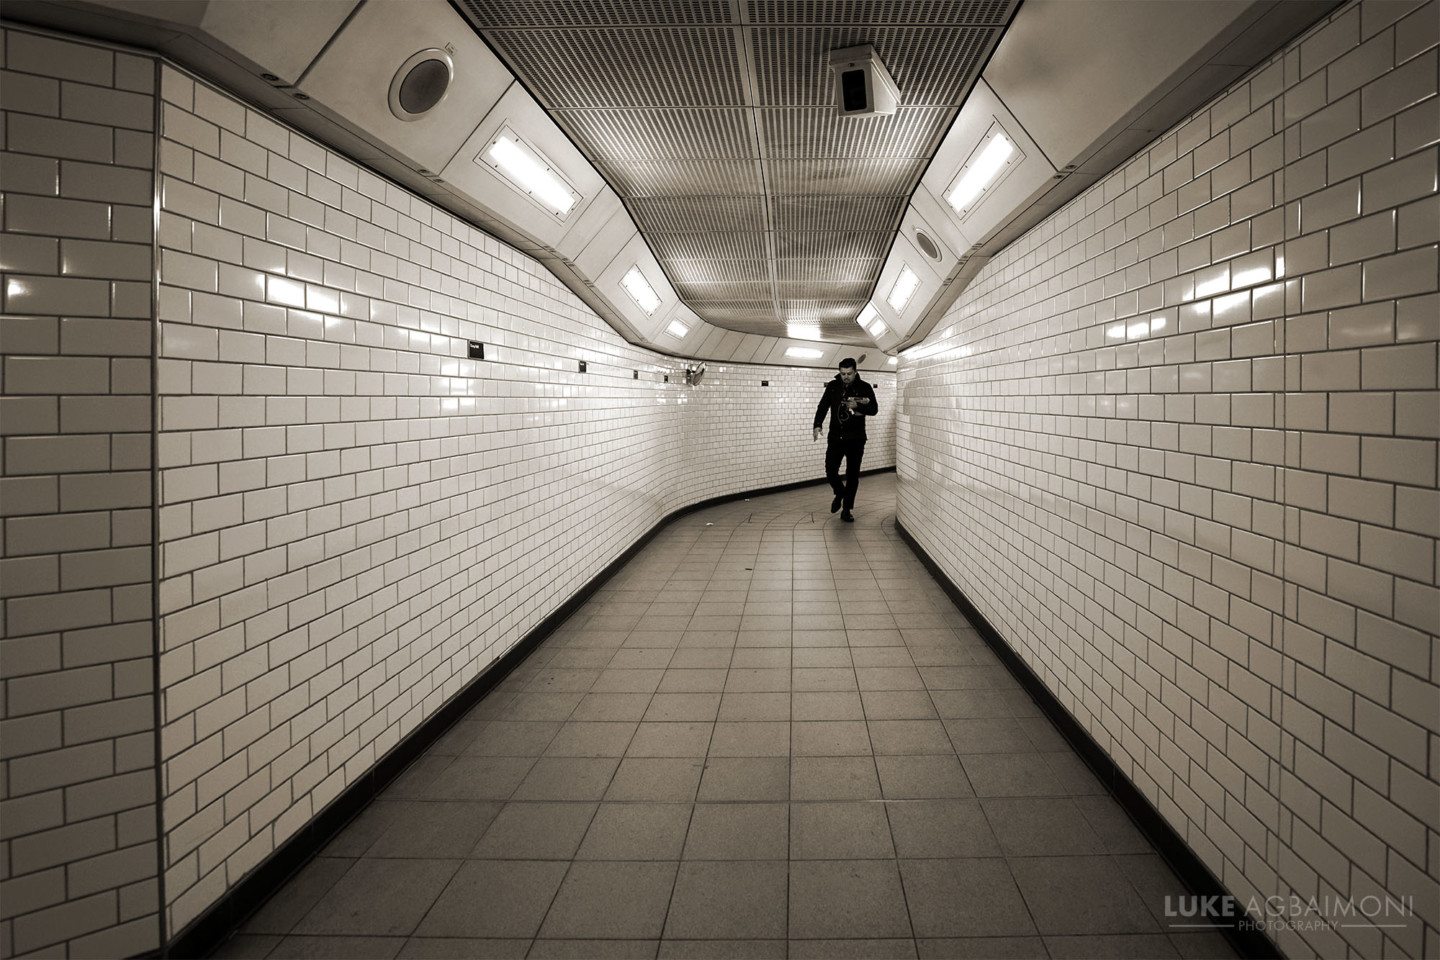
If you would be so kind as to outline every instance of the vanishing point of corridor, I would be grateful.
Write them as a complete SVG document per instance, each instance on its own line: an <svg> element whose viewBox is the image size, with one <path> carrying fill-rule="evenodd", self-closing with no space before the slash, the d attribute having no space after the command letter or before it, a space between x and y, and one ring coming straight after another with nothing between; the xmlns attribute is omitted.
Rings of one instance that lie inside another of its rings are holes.
<svg viewBox="0 0 1440 960"><path fill-rule="evenodd" d="M854 525L826 513L829 493L819 486L706 509L676 520L275 895L217 954L228 957L1231 957L1217 933L1162 933L1164 897L1184 892L1178 880L920 565L894 529L894 473L865 479Z"/></svg>

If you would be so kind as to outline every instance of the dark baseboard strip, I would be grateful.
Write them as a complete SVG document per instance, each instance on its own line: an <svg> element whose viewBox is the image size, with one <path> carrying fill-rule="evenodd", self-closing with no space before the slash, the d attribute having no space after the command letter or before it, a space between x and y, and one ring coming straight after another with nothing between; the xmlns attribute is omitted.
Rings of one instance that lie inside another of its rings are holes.
<svg viewBox="0 0 1440 960"><path fill-rule="evenodd" d="M1063 735L1191 891L1201 897L1229 895L1229 891L1070 712L915 539L896 518L896 530L990 648ZM1263 931L1220 928L1239 956L1267 960L1285 956Z"/></svg>
<svg viewBox="0 0 1440 960"><path fill-rule="evenodd" d="M306 864L384 788L484 697L670 523L696 511L730 502L824 484L824 479L796 482L715 497L684 507L664 517L510 649L395 746L367 772L239 882L225 896L180 932L158 956L178 958L204 957L214 950L282 885ZM862 471L862 477L894 471L894 466Z"/></svg>

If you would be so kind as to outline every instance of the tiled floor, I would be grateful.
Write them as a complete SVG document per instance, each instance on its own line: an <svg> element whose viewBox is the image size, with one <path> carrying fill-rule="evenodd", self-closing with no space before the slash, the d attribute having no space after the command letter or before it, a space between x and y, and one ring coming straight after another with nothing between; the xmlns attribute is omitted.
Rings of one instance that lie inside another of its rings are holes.
<svg viewBox="0 0 1440 960"><path fill-rule="evenodd" d="M865 479L853 525L827 513L829 492L818 487L711 508L672 524L277 894L217 955L231 957L1231 957L1218 935L1166 933L1163 898L1185 890L1102 787L965 622L894 532L894 474Z"/></svg>

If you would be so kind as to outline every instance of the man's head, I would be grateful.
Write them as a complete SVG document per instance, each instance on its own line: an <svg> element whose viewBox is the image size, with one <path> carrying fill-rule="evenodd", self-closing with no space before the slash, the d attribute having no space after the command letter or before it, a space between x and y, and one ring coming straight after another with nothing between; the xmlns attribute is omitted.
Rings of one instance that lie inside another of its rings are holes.
<svg viewBox="0 0 1440 960"><path fill-rule="evenodd" d="M854 358L845 358L839 364L839 376L843 383L848 384L855 380L858 375L857 363Z"/></svg>

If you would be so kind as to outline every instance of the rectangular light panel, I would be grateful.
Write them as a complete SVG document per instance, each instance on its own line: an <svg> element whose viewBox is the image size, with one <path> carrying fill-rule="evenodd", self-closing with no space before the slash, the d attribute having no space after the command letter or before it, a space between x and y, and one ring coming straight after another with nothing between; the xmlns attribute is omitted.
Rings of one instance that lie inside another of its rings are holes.
<svg viewBox="0 0 1440 960"><path fill-rule="evenodd" d="M638 265L633 265L621 280L622 285L633 299L647 315L653 315L662 300L645 278Z"/></svg>
<svg viewBox="0 0 1440 960"><path fill-rule="evenodd" d="M822 350L792 346L787 348L785 352L785 357L796 359L818 359L825 354Z"/></svg>
<svg viewBox="0 0 1440 960"><path fill-rule="evenodd" d="M980 153L956 182L946 196L947 201L957 213L965 211L995 178L1014 152L1014 146L1003 133L996 132Z"/></svg>
<svg viewBox="0 0 1440 960"><path fill-rule="evenodd" d="M907 265L902 265L902 269L889 294L887 301L897 314L902 313L910 301L918 286L919 280L918 275Z"/></svg>
<svg viewBox="0 0 1440 960"><path fill-rule="evenodd" d="M507 131L498 136L485 153L487 158L532 198L561 217L569 213L581 197L553 171L547 162L520 140Z"/></svg>
<svg viewBox="0 0 1440 960"><path fill-rule="evenodd" d="M683 323L678 320L672 320L667 327L667 332L678 339L682 339L688 335L689 329Z"/></svg>

